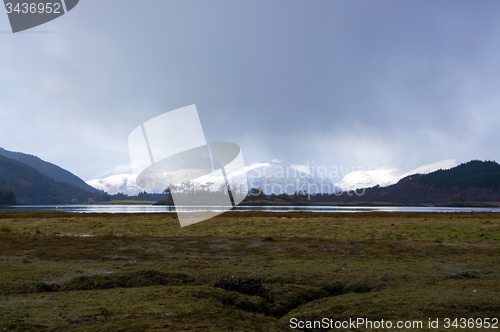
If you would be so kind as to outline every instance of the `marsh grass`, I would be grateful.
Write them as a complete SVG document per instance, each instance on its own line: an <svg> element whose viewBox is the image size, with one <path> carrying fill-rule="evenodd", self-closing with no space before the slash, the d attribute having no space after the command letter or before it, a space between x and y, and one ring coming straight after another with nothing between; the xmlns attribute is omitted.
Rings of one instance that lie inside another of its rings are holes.
<svg viewBox="0 0 500 332"><path fill-rule="evenodd" d="M78 214L58 212L0 213L0 330L106 331L125 330L171 330L187 328L194 331L273 331L288 330L287 323L291 317L308 320L326 317L337 319L362 317L393 320L453 317L492 317L500 312L500 217L493 213L311 213L230 212L192 226L181 228L174 214Z"/></svg>

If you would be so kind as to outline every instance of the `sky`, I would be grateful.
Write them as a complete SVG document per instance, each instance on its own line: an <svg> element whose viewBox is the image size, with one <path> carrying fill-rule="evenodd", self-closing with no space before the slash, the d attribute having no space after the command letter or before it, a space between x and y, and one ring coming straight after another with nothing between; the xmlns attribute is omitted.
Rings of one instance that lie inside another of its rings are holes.
<svg viewBox="0 0 500 332"><path fill-rule="evenodd" d="M196 105L207 141L233 142L240 146L246 164L276 159L295 164L310 164L358 169L379 168L398 169L402 174L423 165L446 159L456 159L459 163L474 159L500 161L500 10L500 1L393 1L201 0L82 0L73 10L57 19L24 32L12 34L6 12L0 15L0 147L35 155L60 166L87 180L115 166L129 163L127 136L141 123L166 112L192 104Z"/></svg>

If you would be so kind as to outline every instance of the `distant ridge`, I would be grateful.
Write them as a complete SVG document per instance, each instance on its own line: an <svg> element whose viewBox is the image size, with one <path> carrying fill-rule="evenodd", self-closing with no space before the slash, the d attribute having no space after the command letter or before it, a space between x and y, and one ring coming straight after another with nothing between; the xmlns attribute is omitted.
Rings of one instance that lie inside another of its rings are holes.
<svg viewBox="0 0 500 332"><path fill-rule="evenodd" d="M63 182L71 185L86 191L90 193L98 192L97 189L89 185L84 181L75 175L68 171L60 167L49 162L43 160L36 156L31 155L18 152L9 151L2 148L0 148L0 155L5 157L19 162L29 166L37 170L41 173L46 175L58 182Z"/></svg>

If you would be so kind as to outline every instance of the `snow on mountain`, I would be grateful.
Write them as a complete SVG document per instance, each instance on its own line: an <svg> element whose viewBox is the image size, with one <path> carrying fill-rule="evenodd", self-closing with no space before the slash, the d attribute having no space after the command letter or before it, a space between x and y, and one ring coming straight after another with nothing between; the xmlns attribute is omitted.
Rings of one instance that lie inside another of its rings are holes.
<svg viewBox="0 0 500 332"><path fill-rule="evenodd" d="M92 178L91 180L95 180L102 179L112 176L117 175L129 174L133 174L133 170L130 164L126 164L128 165L123 165L117 166L107 171Z"/></svg>
<svg viewBox="0 0 500 332"><path fill-rule="evenodd" d="M117 174L119 175L114 175L101 179L93 179L86 182L93 187L104 191L112 195L119 193L128 194L126 195L134 196L145 190L139 187L135 184L135 180L137 176L133 174Z"/></svg>
<svg viewBox="0 0 500 332"><path fill-rule="evenodd" d="M409 175L416 174L426 174L441 169L448 169L457 166L458 164L456 160L452 159L453 160L443 160L433 163L424 165L417 168L402 175L398 175L398 169L379 169L363 171L363 170L351 172L344 176L345 177L335 185L345 190L353 190L359 188L367 188L379 185L383 187L397 183L401 179Z"/></svg>
<svg viewBox="0 0 500 332"><path fill-rule="evenodd" d="M93 187L104 191L112 195L119 193L121 193L133 196L138 194L144 190L136 185L135 180L138 174L133 174L133 170L130 164L128 165L123 165L117 166L112 169L105 172L85 182Z"/></svg>
<svg viewBox="0 0 500 332"><path fill-rule="evenodd" d="M235 188L244 188L244 175L246 175L247 181L246 186L248 189L255 188L261 188L267 195L272 193L279 194L284 192L291 193L301 190L311 193L332 193L334 190L339 191L328 178L318 175L312 174L308 166L302 165L294 165L278 160L274 160L269 162L254 163L240 170L228 174L228 180ZM119 192L130 195L136 195L144 190L136 185L135 181L136 177L130 165L120 165L86 182L95 188L103 190L111 194L115 194ZM219 171L203 177L202 182L213 182L212 188L216 190L225 183L222 173ZM193 180L193 184L201 181Z"/></svg>
<svg viewBox="0 0 500 332"><path fill-rule="evenodd" d="M248 188L261 188L265 194L270 194L272 193L279 194L284 192L289 193L293 193L301 190L310 193L331 193L338 190L330 180L320 174L313 174L308 166L302 165L293 165L276 159L270 162L254 163L243 168L241 172L245 172L247 178ZM231 176L228 181L231 182Z"/></svg>
<svg viewBox="0 0 500 332"><path fill-rule="evenodd" d="M418 174L427 174L435 171L440 169L444 169L443 170L452 168L458 165L457 161L454 159L450 159L446 160L442 160L434 163L424 165L404 174L399 178L403 178L409 175Z"/></svg>
<svg viewBox="0 0 500 332"><path fill-rule="evenodd" d="M272 193L279 194L284 192L291 193L301 190L311 193L330 193L342 190L351 190L372 187L376 185L387 186L396 183L402 178L415 173L426 174L441 169L451 168L457 165L456 160L444 160L421 166L400 176L398 169L382 169L353 171L347 174L335 186L324 174L317 174L307 165L290 164L276 159L270 162L253 163L238 171L228 174L228 180L235 188L244 188L244 175L246 175L248 189L255 188L261 188L267 195ZM136 195L145 190L136 185L135 181L137 174L133 174L133 168L129 165L120 165L86 182L93 187L114 194L119 192L130 195ZM202 182L209 182L213 183L212 189L216 190L226 183L220 171L203 177ZM200 181L191 181L200 185ZM156 192L161 193L161 189Z"/></svg>
<svg viewBox="0 0 500 332"><path fill-rule="evenodd" d="M376 169L372 170L363 171L365 170L354 171L347 174L335 185L341 188L345 191L350 190L354 190L360 188L367 188L375 186L375 185L386 186L396 183L400 178L397 174L398 169Z"/></svg>

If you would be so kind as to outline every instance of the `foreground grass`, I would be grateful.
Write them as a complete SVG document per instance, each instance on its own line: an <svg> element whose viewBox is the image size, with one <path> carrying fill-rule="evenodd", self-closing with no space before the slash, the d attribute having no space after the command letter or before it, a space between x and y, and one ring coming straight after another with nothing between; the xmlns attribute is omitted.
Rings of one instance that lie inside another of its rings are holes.
<svg viewBox="0 0 500 332"><path fill-rule="evenodd" d="M143 331L152 329L206 331L288 331L290 319L319 320L326 317L336 320L364 317L374 320L423 320L425 331L446 331L441 323L440 329L427 329L428 318L500 318L500 215L492 213L302 213L229 212L198 224L181 228L175 214L82 214L58 212L0 212L0 330L13 331ZM317 327L307 331L328 331Z"/></svg>

